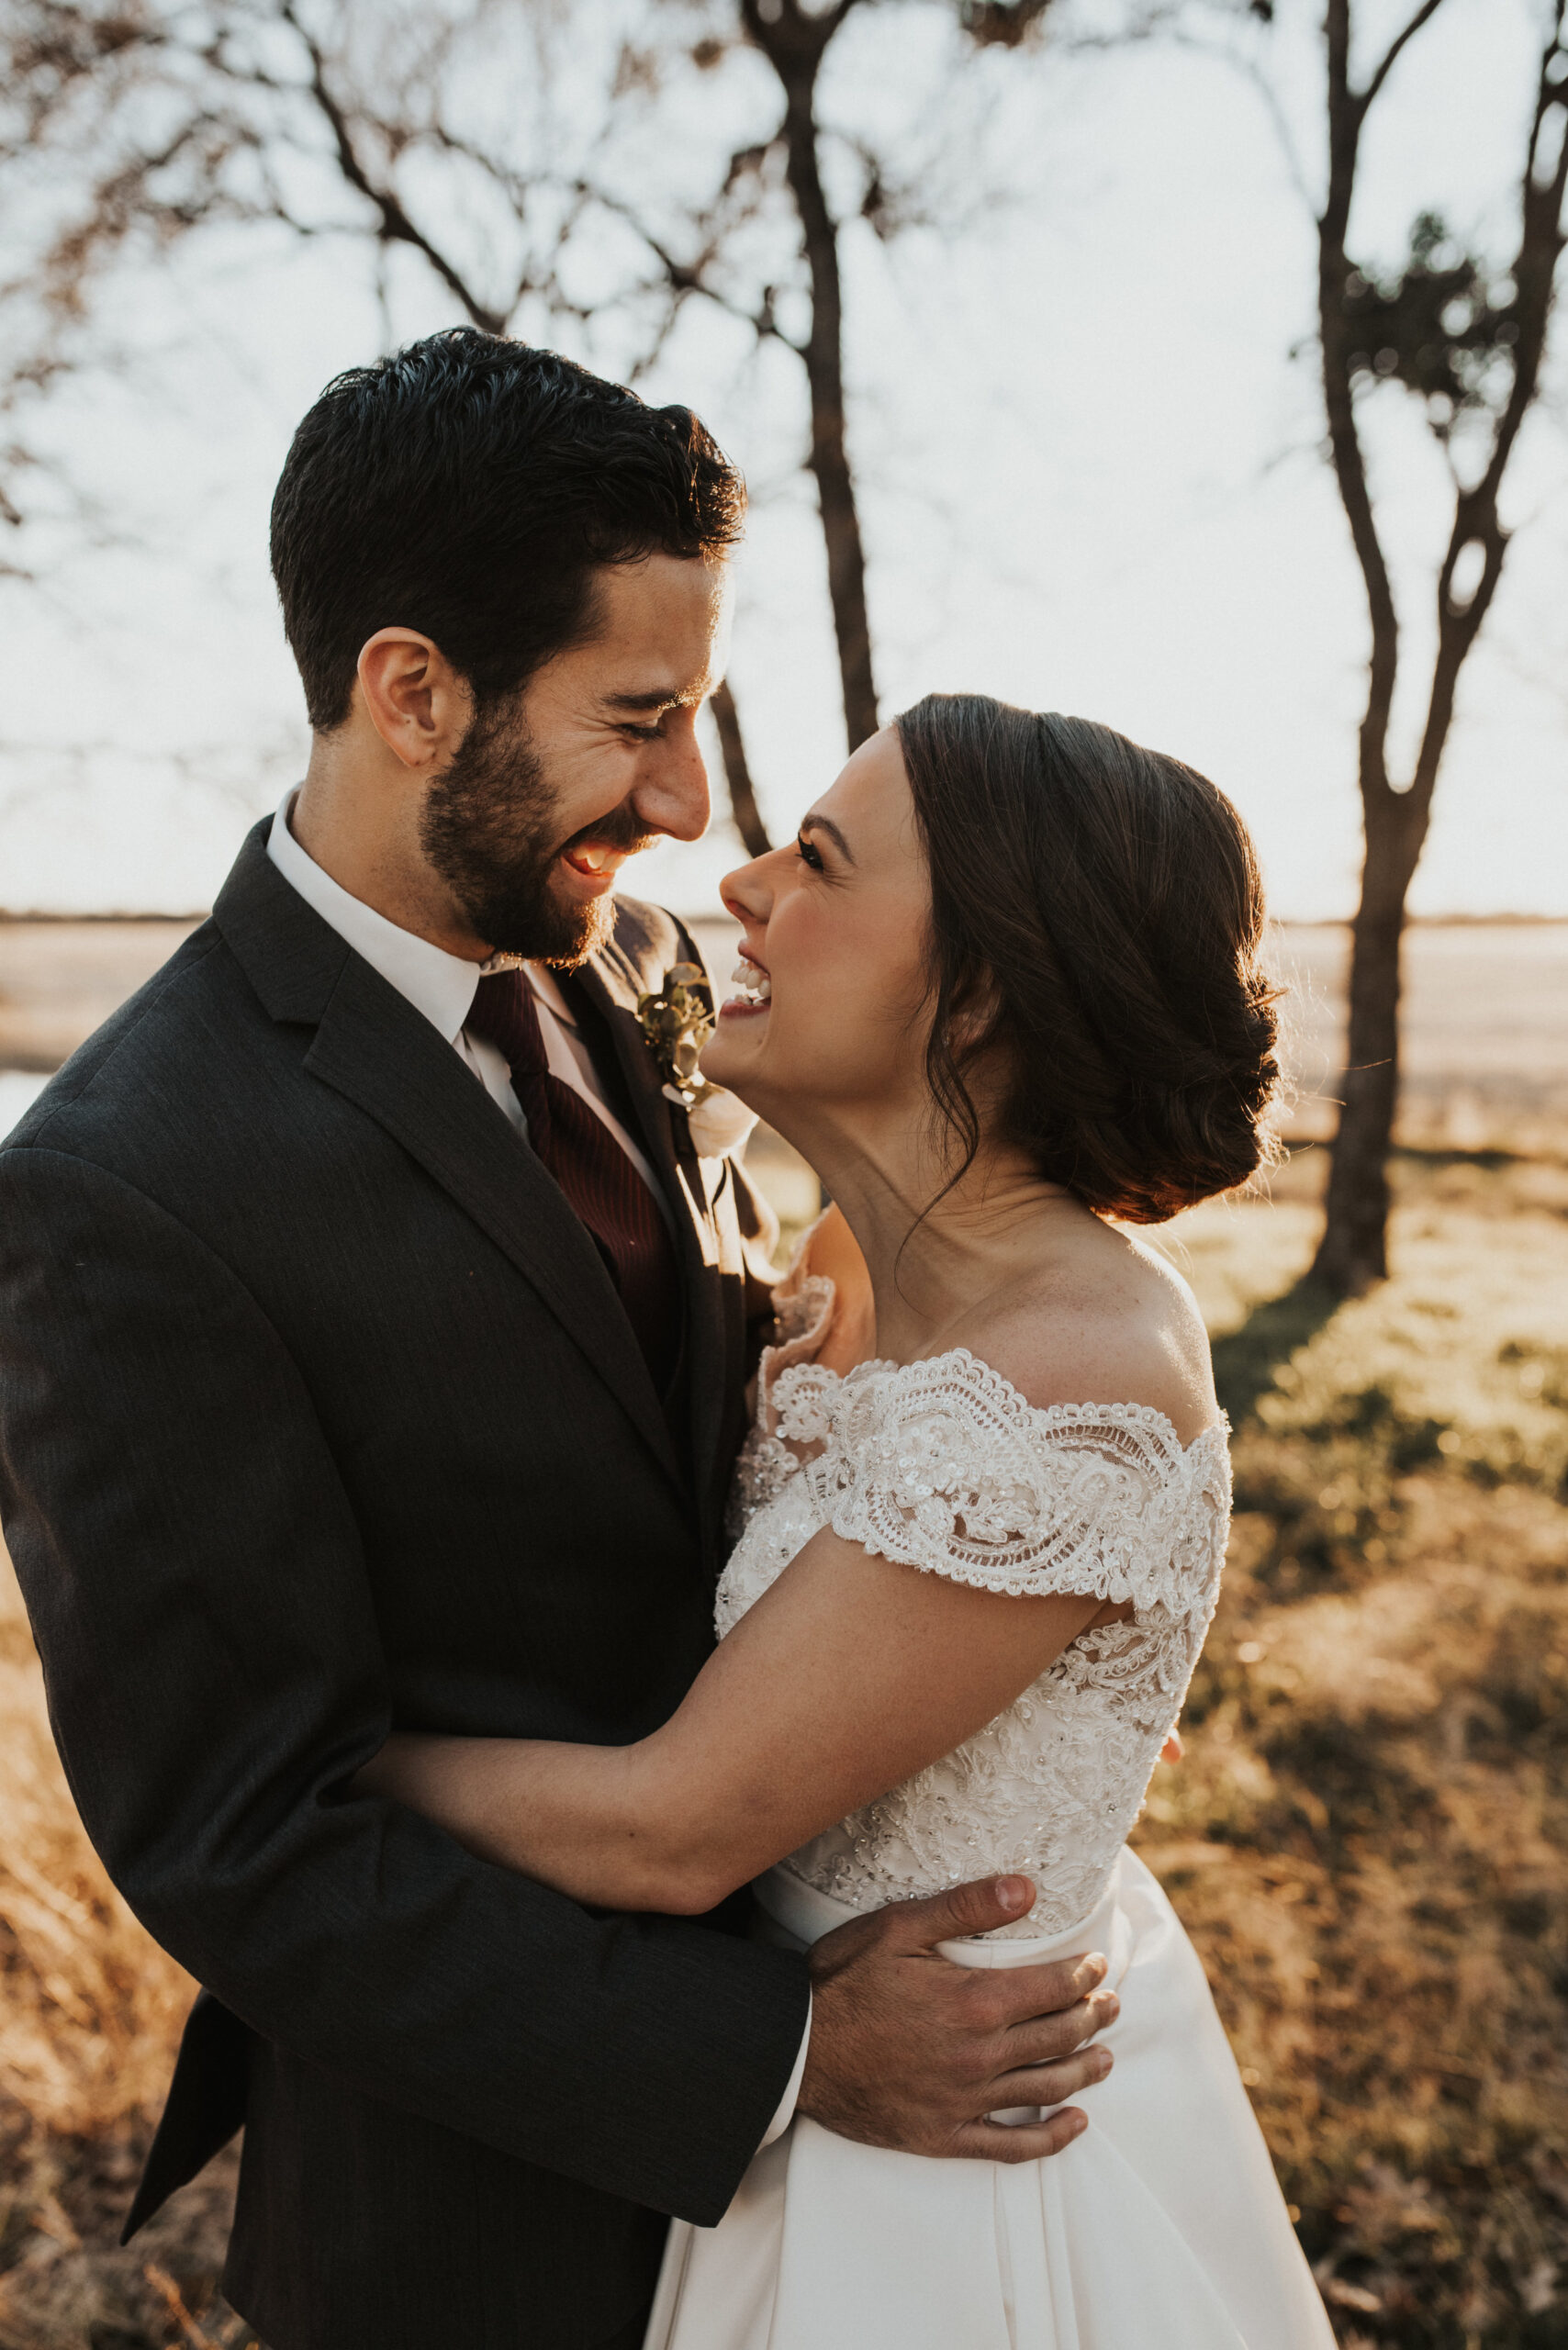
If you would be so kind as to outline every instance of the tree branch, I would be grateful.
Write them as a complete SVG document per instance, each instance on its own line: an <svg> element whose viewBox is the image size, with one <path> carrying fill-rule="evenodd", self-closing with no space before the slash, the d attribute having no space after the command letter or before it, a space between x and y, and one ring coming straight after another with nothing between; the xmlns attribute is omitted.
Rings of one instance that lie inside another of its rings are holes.
<svg viewBox="0 0 1568 2350"><path fill-rule="evenodd" d="M682 262L627 202L586 181L574 182L574 192L614 215L632 229L658 263L671 290L680 300L690 295L700 296L752 330L760 340L778 340L797 357L804 358L803 351L778 327L767 300L754 311L709 282L705 273L717 250L712 241L695 262Z"/></svg>
<svg viewBox="0 0 1568 2350"><path fill-rule="evenodd" d="M721 681L711 698L725 772L732 813L748 855L754 858L768 854L772 845L759 811L734 696L727 679Z"/></svg>
<svg viewBox="0 0 1568 2350"><path fill-rule="evenodd" d="M1411 18L1394 39L1364 90L1355 95L1355 101L1363 115L1375 101L1403 50L1436 12L1443 0L1423 0Z"/></svg>
<svg viewBox="0 0 1568 2350"><path fill-rule="evenodd" d="M342 177L375 208L380 219L379 236L383 242L403 242L421 252L476 324L489 332L503 333L507 321L505 316L481 301L446 254L412 221L394 192L375 185L358 158L346 116L328 87L324 56L318 43L300 21L295 0L282 0L280 14L298 36L311 64L310 94L332 134Z"/></svg>
<svg viewBox="0 0 1568 2350"><path fill-rule="evenodd" d="M1521 237L1510 274L1517 288L1512 380L1506 405L1495 429L1489 462L1478 484L1457 497L1454 520L1438 585L1439 648L1424 731L1411 787L1412 819L1424 832L1452 717L1460 673L1484 621L1501 576L1509 538L1498 512L1503 480L1519 432L1538 392L1554 295L1556 268L1568 241L1562 212L1568 195L1568 130L1561 143L1552 173L1544 184L1536 182L1535 168L1543 125L1554 106L1568 116L1568 85L1550 79L1554 61L1561 57L1566 0L1556 0L1554 28L1542 54L1538 78L1536 105L1520 185ZM1462 607L1453 603L1452 584L1459 558L1472 543L1483 550L1483 570L1475 589Z"/></svg>
<svg viewBox="0 0 1568 2350"><path fill-rule="evenodd" d="M1388 791L1387 738L1399 659L1399 626L1388 568L1376 523L1355 414L1345 295L1351 266L1346 243L1364 108L1351 89L1349 77L1350 0L1329 0L1327 23L1329 171L1327 196L1319 225L1318 311L1325 405L1331 459L1365 590L1372 637L1367 702L1361 722L1359 771L1363 804Z"/></svg>
<svg viewBox="0 0 1568 2350"><path fill-rule="evenodd" d="M845 0L824 16L806 15L796 0L778 0L778 15L764 15L760 0L740 0L746 34L769 60L784 93L786 173L798 214L812 290L812 321L803 356L811 397L810 466L818 488L849 746L852 750L876 732L879 722L866 597L864 553L853 476L847 454L843 364L843 305L836 225L828 206L820 169L814 95L823 55L856 0Z"/></svg>

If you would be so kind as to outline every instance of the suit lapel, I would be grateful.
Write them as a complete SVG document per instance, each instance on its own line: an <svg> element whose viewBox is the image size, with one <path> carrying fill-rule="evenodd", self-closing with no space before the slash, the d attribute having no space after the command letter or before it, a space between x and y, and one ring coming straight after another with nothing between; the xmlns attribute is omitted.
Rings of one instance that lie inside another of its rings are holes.
<svg viewBox="0 0 1568 2350"><path fill-rule="evenodd" d="M640 1137L666 1192L674 1215L688 1315L686 1371L698 1491L705 1494L711 1481L707 1472L717 1446L723 1413L727 1358L722 1274L700 1166L691 1147L686 1117L663 1096L662 1077L637 1020L635 1007L644 982L632 961L613 944L573 975L605 1023L637 1120Z"/></svg>
<svg viewBox="0 0 1568 2350"><path fill-rule="evenodd" d="M309 909L265 857L263 826L250 838L214 915L274 1018L316 1025L304 1066L374 1120L465 1210L512 1262L588 1357L674 1481L683 1483L657 1394L612 1282L589 1236L528 1146L437 1030Z"/></svg>

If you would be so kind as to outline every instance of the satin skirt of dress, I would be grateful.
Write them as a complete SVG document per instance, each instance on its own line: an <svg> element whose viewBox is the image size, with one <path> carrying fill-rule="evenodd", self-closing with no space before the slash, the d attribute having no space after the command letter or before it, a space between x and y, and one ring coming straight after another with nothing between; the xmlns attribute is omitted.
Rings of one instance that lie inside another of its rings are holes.
<svg viewBox="0 0 1568 2350"><path fill-rule="evenodd" d="M1059 2155L1016 2165L921 2157L848 2142L802 2116L755 2159L717 2228L673 2223L644 2350L1333 2350L1333 2338L1194 1950L1156 1880L1132 1852L1125 1850L1101 1904L1079 1927L1047 1938L942 1944L958 1964L1015 1966L1096 1949L1105 1953L1123 2009L1103 2039L1116 2055L1112 2076L1076 2098L1089 2128ZM803 1947L857 1913L777 1869L756 1890L776 1930Z"/></svg>

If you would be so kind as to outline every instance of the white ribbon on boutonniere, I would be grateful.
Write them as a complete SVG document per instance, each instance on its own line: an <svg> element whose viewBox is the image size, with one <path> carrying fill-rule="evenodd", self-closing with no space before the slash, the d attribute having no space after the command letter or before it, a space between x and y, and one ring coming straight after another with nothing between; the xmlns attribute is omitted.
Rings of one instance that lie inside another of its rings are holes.
<svg viewBox="0 0 1568 2350"><path fill-rule="evenodd" d="M741 1148L757 1120L735 1095L705 1080L699 1069L700 1054L716 1026L711 989L700 965L681 962L666 970L661 989L640 997L637 1012L639 1024L665 1080L662 1089L665 1098L686 1113L692 1147L699 1158L722 1158Z"/></svg>
<svg viewBox="0 0 1568 2350"><path fill-rule="evenodd" d="M700 1158L723 1158L741 1150L757 1122L756 1115L731 1091L710 1086L705 1097L688 1108L688 1125L694 1150ZM666 1087L666 1097L674 1089Z"/></svg>

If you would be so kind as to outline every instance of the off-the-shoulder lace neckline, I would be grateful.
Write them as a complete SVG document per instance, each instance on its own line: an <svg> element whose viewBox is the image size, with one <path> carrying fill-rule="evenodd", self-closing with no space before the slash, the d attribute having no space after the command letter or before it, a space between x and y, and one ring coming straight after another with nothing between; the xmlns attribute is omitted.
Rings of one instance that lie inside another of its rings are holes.
<svg viewBox="0 0 1568 2350"><path fill-rule="evenodd" d="M1006 1391L1020 1411L1038 1421L1093 1422L1096 1416L1137 1424L1167 1437L1170 1449L1185 1461L1214 1438L1227 1438L1231 1430L1228 1416L1223 1410L1199 1431L1189 1444L1183 1444L1171 1419L1156 1406L1127 1401L1111 1404L1093 1401L1060 1402L1042 1406L1032 1404L1013 1382L966 1347L957 1347L905 1364L881 1358L868 1358L844 1373L812 1360L795 1364L778 1375L780 1382L805 1371L845 1387L878 1373L902 1373L956 1362L969 1367Z"/></svg>

